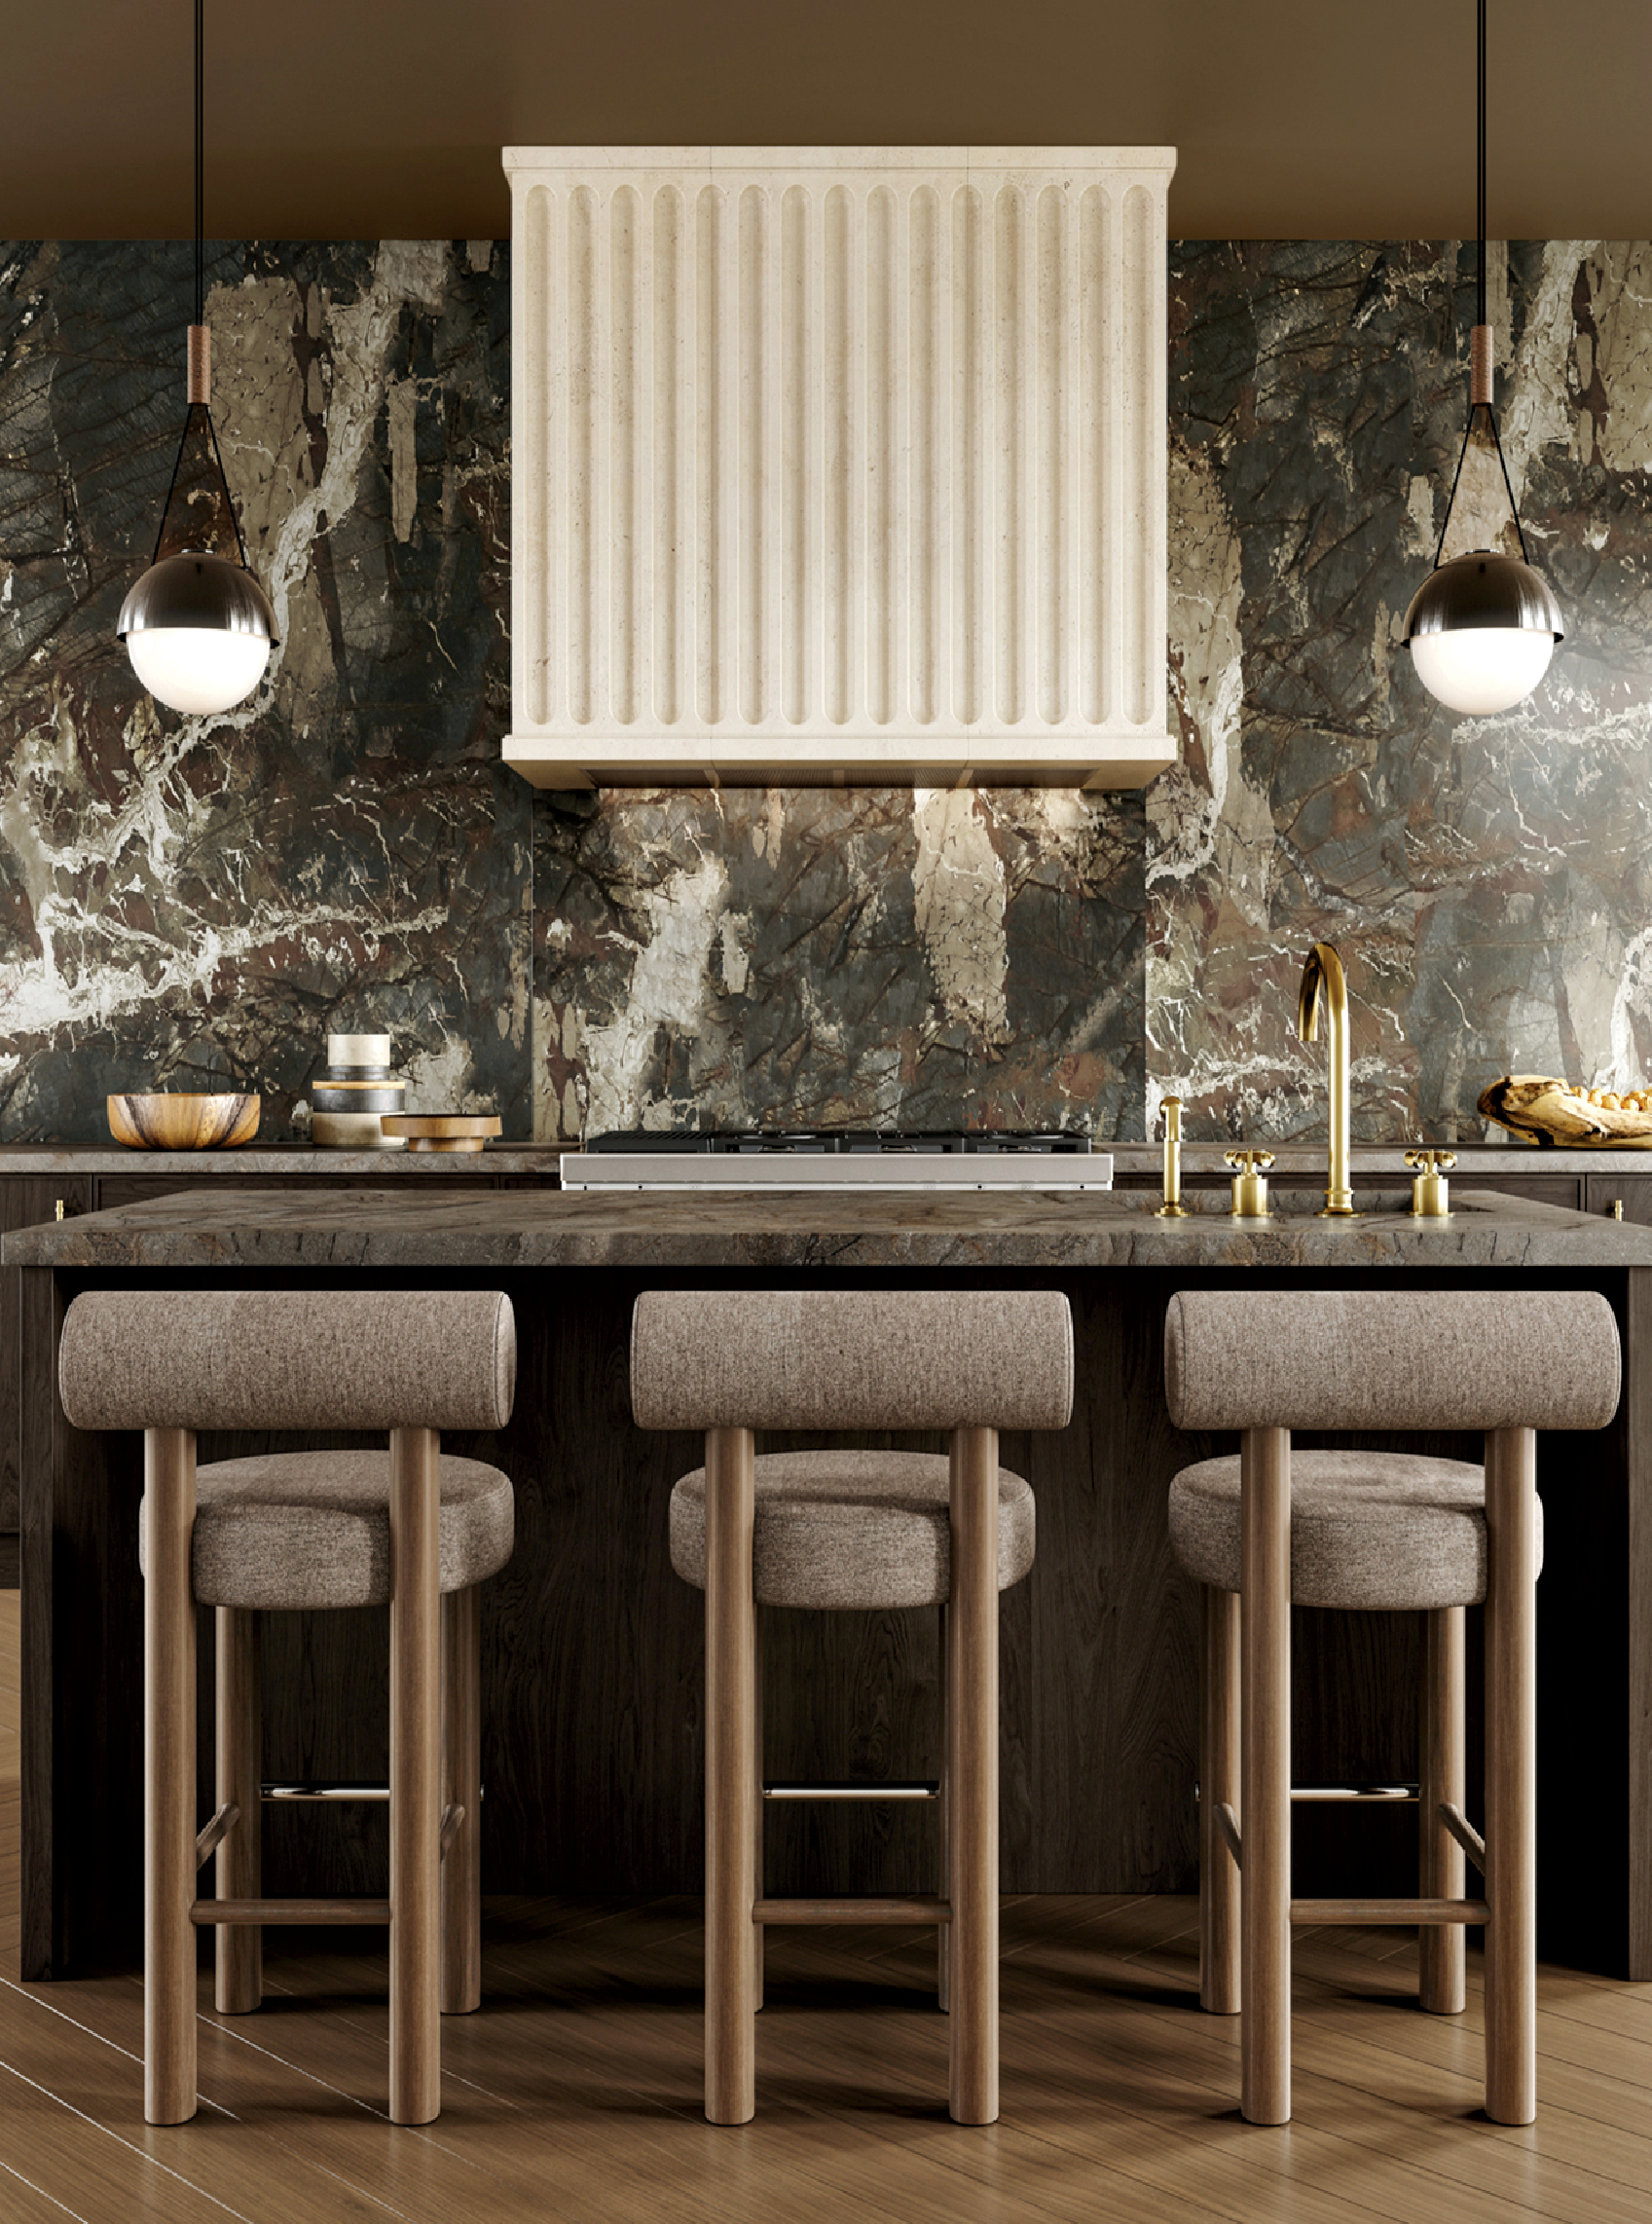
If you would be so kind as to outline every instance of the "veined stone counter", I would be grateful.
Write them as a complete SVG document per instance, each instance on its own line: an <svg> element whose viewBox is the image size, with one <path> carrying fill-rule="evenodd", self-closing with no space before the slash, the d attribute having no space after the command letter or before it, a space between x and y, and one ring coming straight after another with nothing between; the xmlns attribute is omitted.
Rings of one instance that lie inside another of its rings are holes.
<svg viewBox="0 0 1652 2224"><path fill-rule="evenodd" d="M0 1145L0 1174L48 1177L81 1175L125 1176L147 1179L159 1176L240 1178L266 1175L322 1177L371 1173L392 1177L468 1174L556 1174L559 1153L555 1147L510 1142L488 1143L480 1153L447 1154L380 1149L331 1149L294 1140L217 1149L167 1151L126 1147L112 1143L19 1143Z"/></svg>
<svg viewBox="0 0 1652 2224"><path fill-rule="evenodd" d="M226 1180L260 1175L323 1177L380 1172L390 1178L476 1173L556 1177L565 1144L506 1140L489 1143L480 1155L452 1156L402 1151L325 1149L296 1140L252 1144L232 1149L165 1153L99 1143L30 1142L0 1145L0 1174L54 1175L211 1176ZM1511 1141L1430 1147L1454 1148L1458 1159L1455 1180L1515 1175L1652 1174L1652 1152L1634 1150L1540 1148ZM1326 1145L1322 1139L1254 1145L1274 1152L1271 1179L1297 1182L1325 1177ZM1397 1186L1410 1178L1403 1162L1408 1143L1353 1145L1350 1162L1356 1183L1384 1175ZM1096 1147L1113 1155L1116 1176L1157 1176L1162 1165L1162 1143L1100 1139ZM1186 1140L1181 1153L1184 1176L1226 1175L1226 1142Z"/></svg>
<svg viewBox="0 0 1652 2224"><path fill-rule="evenodd" d="M941 1194L597 1195L552 1191L422 1194L411 1186L350 1192L198 1190L5 1234L0 1257L7 1266L115 1269L387 1270L566 1267L790 1269L1372 1268L1559 1270L1652 1266L1652 1229L1487 1192L1454 1191L1451 1218L1427 1222L1409 1215L1409 1192L1373 1190L1361 1218L1324 1221L1301 1196L1267 1223L1233 1221L1217 1195L1194 1196L1185 1220L1158 1219L1152 1195L1042 1192Z"/></svg>

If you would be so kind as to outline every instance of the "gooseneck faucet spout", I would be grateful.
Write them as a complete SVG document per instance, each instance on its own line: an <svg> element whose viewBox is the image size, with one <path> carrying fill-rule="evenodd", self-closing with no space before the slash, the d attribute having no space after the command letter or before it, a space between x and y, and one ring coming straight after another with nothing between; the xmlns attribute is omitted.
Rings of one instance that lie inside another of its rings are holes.
<svg viewBox="0 0 1652 2224"><path fill-rule="evenodd" d="M1302 1042L1316 1042L1322 998L1329 1010L1329 1161L1326 1202L1320 1216L1356 1216L1350 1182L1350 1075L1349 1021L1345 978L1338 952L1329 943L1314 943L1303 968L1299 994L1298 1030Z"/></svg>

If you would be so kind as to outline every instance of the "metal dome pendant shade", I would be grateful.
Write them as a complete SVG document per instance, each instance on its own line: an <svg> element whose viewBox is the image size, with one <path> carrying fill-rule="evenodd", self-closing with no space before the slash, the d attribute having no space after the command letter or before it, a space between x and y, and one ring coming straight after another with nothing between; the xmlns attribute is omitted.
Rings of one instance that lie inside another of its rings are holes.
<svg viewBox="0 0 1652 2224"><path fill-rule="evenodd" d="M1479 221L1478 315L1472 335L1469 418L1431 573L1412 600L1406 615L1405 638L1422 685L1449 708L1467 715L1490 715L1513 707L1536 688L1563 633L1559 604L1550 586L1531 566L1497 430L1493 399L1493 336L1487 319L1486 254L1486 0L1479 0ZM1465 460L1481 412L1499 464L1521 549L1520 558L1484 548L1442 561Z"/></svg>
<svg viewBox="0 0 1652 2224"><path fill-rule="evenodd" d="M248 567L210 413L210 335L203 321L202 168L202 0L195 0L195 187L196 314L188 335L187 415L150 567L128 592L116 627L141 684L156 699L189 716L229 710L254 691L266 668L275 633L272 605Z"/></svg>

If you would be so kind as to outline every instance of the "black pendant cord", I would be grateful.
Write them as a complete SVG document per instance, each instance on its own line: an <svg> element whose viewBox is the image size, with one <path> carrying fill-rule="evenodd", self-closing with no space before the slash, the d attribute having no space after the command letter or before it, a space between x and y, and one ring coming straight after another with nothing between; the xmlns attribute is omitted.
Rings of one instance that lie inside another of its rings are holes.
<svg viewBox="0 0 1652 2224"><path fill-rule="evenodd" d="M204 101L202 97L202 53L206 44L206 0L196 0L196 323L206 323L206 249L202 233L202 211L204 204L202 182ZM1486 22L1486 0L1481 0L1481 22Z"/></svg>
<svg viewBox="0 0 1652 2224"><path fill-rule="evenodd" d="M1484 326L1487 320L1487 0L1478 0L1478 263L1477 324Z"/></svg>
<svg viewBox="0 0 1652 2224"><path fill-rule="evenodd" d="M1483 328L1487 322L1487 0L1478 0L1477 100L1477 216L1478 236L1476 325ZM1472 403L1433 562L1439 568L1477 413L1484 409L1516 527L1523 562L1530 561L1491 403Z"/></svg>
<svg viewBox="0 0 1652 2224"><path fill-rule="evenodd" d="M1529 563L1529 557L1506 462L1501 446L1494 411L1489 404L1478 404L1471 407L1434 559L1434 567L1439 569L1463 466L1472 437L1476 414L1484 410L1499 464L1519 540L1523 562Z"/></svg>
<svg viewBox="0 0 1652 2224"><path fill-rule="evenodd" d="M194 324L204 325L203 171L203 0L195 0L194 151L194 268L195 289ZM235 537L239 565L246 570L246 556L236 507L229 486L209 404L202 402L191 406L176 454L150 565L159 562L171 503L188 442L195 406L201 408L210 439L213 457Z"/></svg>

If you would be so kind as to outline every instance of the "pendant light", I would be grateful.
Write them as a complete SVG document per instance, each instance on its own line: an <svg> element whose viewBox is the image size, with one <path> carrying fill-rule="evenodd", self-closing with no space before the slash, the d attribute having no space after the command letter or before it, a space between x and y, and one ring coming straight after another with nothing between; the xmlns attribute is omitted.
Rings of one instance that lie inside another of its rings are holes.
<svg viewBox="0 0 1652 2224"><path fill-rule="evenodd" d="M1493 401L1493 336L1487 320L1486 174L1487 0L1478 0L1479 254L1476 323L1471 337L1470 414L1431 574L1413 598L1406 616L1406 642L1422 684L1448 708L1474 716L1505 711L1531 693L1546 673L1556 644L1563 637L1559 605L1551 588L1529 563L1518 508L1498 437ZM1521 548L1520 559L1484 548L1441 562L1468 447L1482 410L1498 459Z"/></svg>
<svg viewBox="0 0 1652 2224"><path fill-rule="evenodd" d="M117 626L140 684L158 700L180 712L196 716L226 711L252 694L264 673L275 636L273 607L248 567L210 413L210 335L203 318L202 142L203 0L195 0L195 319L187 334L187 417L151 564L126 596Z"/></svg>

